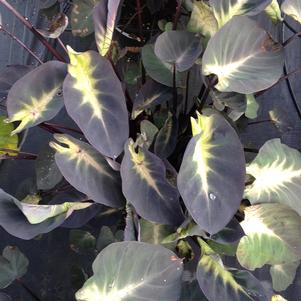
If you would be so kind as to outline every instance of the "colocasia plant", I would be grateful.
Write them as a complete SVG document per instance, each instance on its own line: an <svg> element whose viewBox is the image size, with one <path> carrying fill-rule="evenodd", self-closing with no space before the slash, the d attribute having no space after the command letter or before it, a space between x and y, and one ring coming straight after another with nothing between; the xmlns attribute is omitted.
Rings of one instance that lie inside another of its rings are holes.
<svg viewBox="0 0 301 301"><path fill-rule="evenodd" d="M49 26L34 27L9 1L0 0L1 11L10 14L26 27L43 43L53 60L44 61L3 24L0 29L23 47L37 61L37 65L25 66L16 65L5 68L1 75L0 159L35 165L36 179L23 197L0 189L0 226L10 234L24 240L36 239L61 226L70 228L70 243L75 253L83 254L92 248L94 257L92 269L84 271L80 284L74 291L76 301L194 301L258 301L285 300L287 288L301 281L296 278L301 256L301 153L276 138L265 142L259 150L244 144L241 136L252 119L260 120L261 95L269 94L271 88L286 82L301 69L287 73L285 59L286 47L301 36L292 24L301 23L301 0L278 0L141 1L100 0L42 1L43 13L49 20ZM22 281L30 262L17 246L6 246L0 259L0 287L5 288L15 281L20 282L35 301L43 299ZM54 134L38 154L25 152L23 146L34 126ZM263 17L270 27L290 28L292 35L286 40L273 36L263 27ZM269 122L281 130L281 123L275 112L271 112ZM99 227L98 221L112 216L115 222ZM60 123L49 122L60 113L66 112ZM12 300L4 293L0 293L0 300ZM68 45L63 40L67 33L69 37ZM292 296L290 300L299 300L300 296ZM294 96L292 100L299 111ZM94 236L95 229L101 234Z"/></svg>

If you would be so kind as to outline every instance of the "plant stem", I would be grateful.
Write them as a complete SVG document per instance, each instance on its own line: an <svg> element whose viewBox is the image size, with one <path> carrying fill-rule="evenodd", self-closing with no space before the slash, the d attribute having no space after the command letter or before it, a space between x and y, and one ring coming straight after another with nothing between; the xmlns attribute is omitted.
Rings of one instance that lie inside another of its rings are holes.
<svg viewBox="0 0 301 301"><path fill-rule="evenodd" d="M298 37L299 37L301 36L301 32L298 32L292 36L285 41L282 45L284 46L282 47L285 47Z"/></svg>
<svg viewBox="0 0 301 301"><path fill-rule="evenodd" d="M60 38L58 36L57 40L60 45L65 52L67 55L68 53L68 51L66 47Z"/></svg>
<svg viewBox="0 0 301 301"><path fill-rule="evenodd" d="M260 150L249 148L244 148L244 151L247 152L252 153L256 153L256 155L259 151Z"/></svg>
<svg viewBox="0 0 301 301"><path fill-rule="evenodd" d="M0 0L0 4L1 4L4 6L17 18L34 34L49 51L56 57L59 61L66 62L64 59L58 52L55 48L53 48L51 44L38 32L28 20L28 19L24 17L10 4L5 0Z"/></svg>
<svg viewBox="0 0 301 301"><path fill-rule="evenodd" d="M61 129L69 131L83 135L83 132L79 130L63 126L63 125L56 124L44 122L43 124L50 127L54 129Z"/></svg>
<svg viewBox="0 0 301 301"><path fill-rule="evenodd" d="M142 24L143 26L142 16L141 11L142 13L141 4L140 0L136 0L136 9L138 16L139 29L140 33L140 37L142 40L142 28L143 30Z"/></svg>
<svg viewBox="0 0 301 301"><path fill-rule="evenodd" d="M56 128L50 125L43 123L42 123L38 125L40 128L45 130L53 134L57 133L59 134L63 134L63 132Z"/></svg>
<svg viewBox="0 0 301 301"><path fill-rule="evenodd" d="M291 31L296 34L297 32L292 26L287 23L287 21L283 20L283 24Z"/></svg>
<svg viewBox="0 0 301 301"><path fill-rule="evenodd" d="M180 17L181 13L181 9L182 3L183 0L179 0L179 2L176 8L176 12L173 24L172 30L176 30L177 28L178 21Z"/></svg>
<svg viewBox="0 0 301 301"><path fill-rule="evenodd" d="M190 71L188 71L186 79L186 91L185 96L184 111L184 115L186 115L187 106L188 102L189 94L189 87L190 75Z"/></svg>
<svg viewBox="0 0 301 301"><path fill-rule="evenodd" d="M205 90L201 98L201 101L199 107L199 111L201 112L203 108L206 103L207 99L212 88L217 84L218 80L217 76L215 76L209 81L208 85Z"/></svg>
<svg viewBox="0 0 301 301"><path fill-rule="evenodd" d="M176 65L174 62L173 69L173 112L176 116L177 110L177 101L178 103L177 97L177 93L176 76Z"/></svg>
<svg viewBox="0 0 301 301"><path fill-rule="evenodd" d="M4 148L0 148L0 152L6 152L11 153L24 155L28 156L37 157L37 155L32 153L25 152L21 152L17 150L10 149Z"/></svg>
<svg viewBox="0 0 301 301"><path fill-rule="evenodd" d="M21 279L18 279L16 280L18 284L19 283L23 288L24 289L37 301L42 301L37 295L37 294L30 289Z"/></svg>
<svg viewBox="0 0 301 301"><path fill-rule="evenodd" d="M3 31L5 33L14 40L23 48L32 56L41 64L43 64L43 60L42 62L39 57L30 49L19 39L10 32L4 27L0 23L0 31Z"/></svg>

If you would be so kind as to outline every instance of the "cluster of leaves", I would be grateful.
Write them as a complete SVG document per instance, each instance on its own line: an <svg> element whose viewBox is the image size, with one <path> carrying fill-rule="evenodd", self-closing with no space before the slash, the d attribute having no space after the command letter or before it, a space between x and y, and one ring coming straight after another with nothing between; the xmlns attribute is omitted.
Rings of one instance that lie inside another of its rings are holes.
<svg viewBox="0 0 301 301"><path fill-rule="evenodd" d="M294 280L301 257L301 154L277 139L266 141L255 157L247 160L244 147L239 137L241 121L256 118L259 105L256 98L282 80L285 46L275 40L250 17L266 12L274 23L282 23L284 14L301 23L301 0L285 0L280 8L276 0L240 1L236 0L174 1L173 19L158 20L160 31L150 36L144 33L142 23L138 34L127 33L125 28L120 29L121 19L126 1L108 0L73 0L70 17L72 33L82 38L94 33L96 46L84 52L78 52L67 46L67 61L51 60L37 67L11 66L5 71L14 81L1 88L5 96L6 116L0 118L0 159L36 159L37 191L20 200L0 189L0 225L11 235L28 240L62 226L79 229L93 218L120 212L120 221L115 228L103 227L98 238L84 230L70 230L70 243L75 252L90 250L98 254L93 264L93 274L74 295L78 301L104 300L207 300L211 301L224 300L250 301L281 300L277 293L285 290ZM4 288L25 274L28 262L17 248L7 247L0 258L0 287ZM38 156L22 152L22 133L35 126L54 132L53 139ZM58 40L69 26L67 14L59 13L48 28L36 30L40 37ZM78 128L72 129L48 123L64 108ZM264 286L251 271L269 266L271 286ZM153 1L145 1L148 12L154 14L172 1L164 1L157 7ZM124 36L139 43L137 47L122 47L120 40ZM57 1L45 1L45 8L57 5ZM138 0L137 18L141 21L141 4ZM66 200L65 190L74 189ZM65 134L70 129L74 135Z"/></svg>

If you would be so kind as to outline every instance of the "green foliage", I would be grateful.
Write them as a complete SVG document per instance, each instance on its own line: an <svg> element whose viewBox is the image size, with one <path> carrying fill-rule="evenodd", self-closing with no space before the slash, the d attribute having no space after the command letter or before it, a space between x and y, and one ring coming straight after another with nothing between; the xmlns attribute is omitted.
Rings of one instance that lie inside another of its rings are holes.
<svg viewBox="0 0 301 301"><path fill-rule="evenodd" d="M285 116L284 99L277 99L279 106L269 107L271 103L259 97L264 93L269 96L270 89L291 75L282 76L287 46L298 34L282 44L258 23L257 15L269 15L270 28L289 24L283 19L288 16L301 24L301 1L291 0L279 2L275 0L213 0L161 1L101 0L41 1L40 7L50 15L57 13L47 27L34 29L4 1L0 0L0 7L8 8L39 38L55 58L37 66L8 66L0 75L0 159L14 162L0 161L0 187L3 179L14 183L8 188L0 188L0 226L14 237L42 244L49 239L48 233L59 227L66 228L67 245L72 255L70 269L64 275L73 288L72 295L79 301L229 301L270 301L275 291L288 296L289 287L297 286L301 256L301 156L299 151L278 138L259 143L260 149L254 149L244 137L255 128L247 125L269 121L281 135L291 130L292 116ZM0 257L0 288L5 288L15 281L22 285L29 262L17 247L6 247ZM34 172L33 176L21 175L22 181L15 184L14 179L6 179L8 169L17 168L19 164ZM68 45L54 50L53 45L57 41L62 45L70 30ZM33 138L28 132L41 139L34 140L36 153L28 153ZM10 296L0 293L0 300L10 300ZM268 110L268 114L262 115L262 109ZM50 132L44 138L42 130ZM271 300L282 300L280 295ZM257 138L261 133L253 132Z"/></svg>

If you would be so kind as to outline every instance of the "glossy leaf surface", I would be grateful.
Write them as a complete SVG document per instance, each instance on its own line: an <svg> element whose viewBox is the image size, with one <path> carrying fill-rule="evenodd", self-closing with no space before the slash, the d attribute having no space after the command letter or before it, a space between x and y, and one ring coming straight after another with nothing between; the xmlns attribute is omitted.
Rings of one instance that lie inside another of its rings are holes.
<svg viewBox="0 0 301 301"><path fill-rule="evenodd" d="M219 257L207 244L206 246L204 252L198 264L197 271L197 279L203 292L209 301L223 300L226 301L269 301L262 286L260 281L254 277L250 272L233 269L228 269L224 266Z"/></svg>
<svg viewBox="0 0 301 301"><path fill-rule="evenodd" d="M101 300L116 301L137 301L148 300L159 301L163 300L168 301L177 301L180 297L180 288L182 272L182 263L181 259L177 258L173 252L160 246L156 246L144 243L136 242L121 242L112 244L106 248L98 255L93 264L93 269L94 275L86 281L85 285L76 294L76 300L81 301Z"/></svg>
<svg viewBox="0 0 301 301"><path fill-rule="evenodd" d="M69 73L66 78L63 88L65 105L68 113L84 133L87 140L100 152L104 155L113 158L117 157L121 153L124 144L129 134L128 115L125 98L120 82L115 73L109 61L101 57L97 52L89 51L82 53L78 53L74 51L69 47L68 49L71 62L67 69Z"/></svg>
<svg viewBox="0 0 301 301"><path fill-rule="evenodd" d="M246 235L240 240L237 251L237 258L241 265L246 268L252 270L259 268L266 264L275 265L288 263L296 261L301 258L301 242L298 238L301 236L301 217L294 211L285 205L276 203L271 203L267 204L260 204L245 208L245 219L241 224Z"/></svg>
<svg viewBox="0 0 301 301"><path fill-rule="evenodd" d="M289 206L301 215L301 204L300 200L301 188L301 154L296 150L281 143L280 139L273 139L266 142L261 148L257 156L247 167L247 173L253 176L255 180L251 185L247 186L245 193L245 197L249 199L252 204L278 202Z"/></svg>
<svg viewBox="0 0 301 301"><path fill-rule="evenodd" d="M13 85L8 94L7 101L8 122L21 121L20 125L11 133L16 134L27 128L33 127L38 124L51 119L56 116L64 104L62 98L58 96L60 92L62 84L67 73L66 64L56 61L50 61L32 70L20 79Z"/></svg>
<svg viewBox="0 0 301 301"><path fill-rule="evenodd" d="M192 128L194 137L190 141L186 149L178 177L178 188L186 206L194 220L205 230L211 234L214 234L224 228L232 218L238 208L241 201L244 188L245 164L243 149L238 137L235 131L227 121L219 114L215 113L209 116L198 115L198 120L192 119Z"/></svg>
<svg viewBox="0 0 301 301"><path fill-rule="evenodd" d="M250 94L268 88L277 82L282 74L283 62L283 47L272 39L263 29L259 28L256 22L244 16L235 16L213 36L210 40L203 56L203 65L202 70L204 75L209 75L214 74L219 78L216 87L219 91L228 92L232 91L244 94Z"/></svg>
<svg viewBox="0 0 301 301"><path fill-rule="evenodd" d="M163 62L155 55L154 49L154 45L150 44L146 44L142 49L142 58L143 64L147 73L151 78L160 83L167 86L172 87L173 85L173 65L169 63ZM176 83L178 87L185 86L185 81L183 73L176 72Z"/></svg>
<svg viewBox="0 0 301 301"><path fill-rule="evenodd" d="M97 152L91 145L76 139L68 135L60 135L56 134L54 137L60 144L55 142L51 142L50 146L56 150L55 159L57 165L64 178L75 188L85 194L94 201L112 207L120 207L124 204L124 199L121 192L120 178L119 173L113 170L102 155Z"/></svg>
<svg viewBox="0 0 301 301"><path fill-rule="evenodd" d="M125 154L121 166L122 188L124 194L127 200L133 204L138 214L147 220L163 224L170 224L177 225L181 223L183 218L183 214L179 202L179 195L176 187L170 184L166 178L166 170L163 161L153 153L144 148L138 147L138 151L136 152L133 140L129 140L124 149Z"/></svg>
<svg viewBox="0 0 301 301"><path fill-rule="evenodd" d="M271 0L242 0L244 1L238 0L209 0L210 4L213 8L214 14L217 20L220 27L224 26L232 17L239 15L247 15L252 16L258 14L266 8L270 4Z"/></svg>
<svg viewBox="0 0 301 301"><path fill-rule="evenodd" d="M196 60L200 55L202 51L202 42L200 37L193 33L185 31L166 31L157 37L155 44L154 49L156 55L162 62L169 63L175 66L177 71L181 72L185 71L192 67Z"/></svg>

